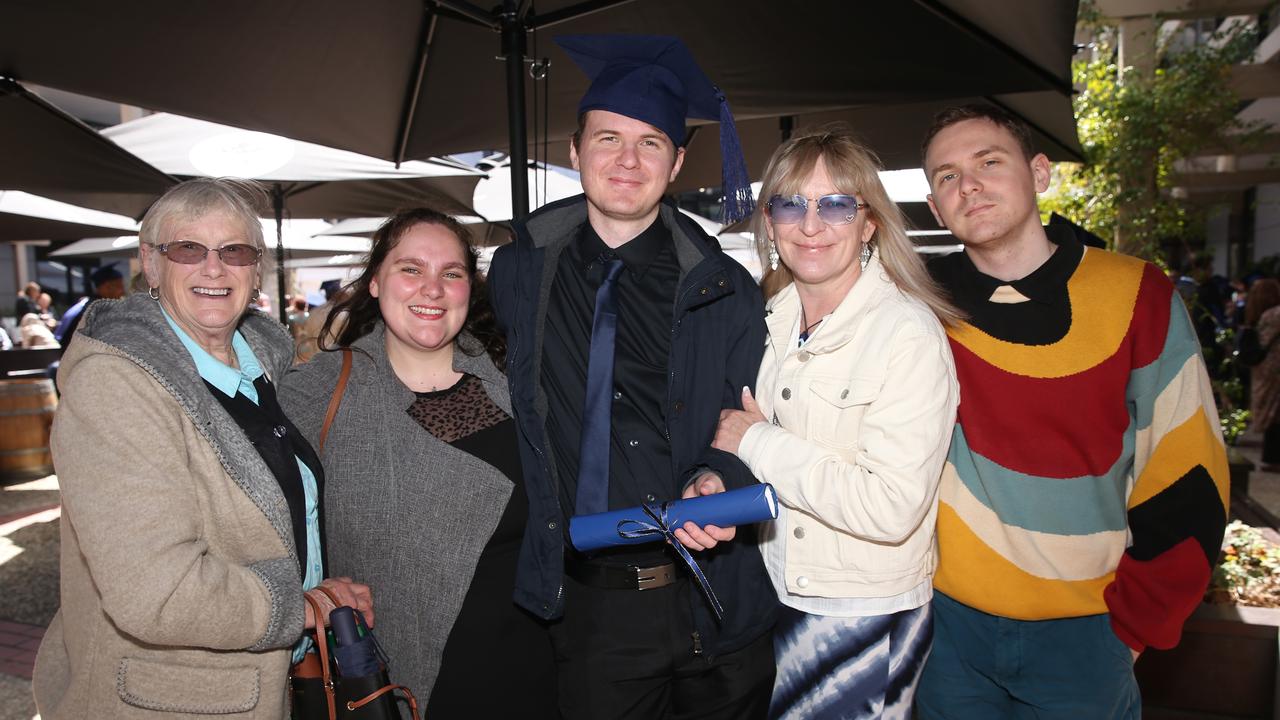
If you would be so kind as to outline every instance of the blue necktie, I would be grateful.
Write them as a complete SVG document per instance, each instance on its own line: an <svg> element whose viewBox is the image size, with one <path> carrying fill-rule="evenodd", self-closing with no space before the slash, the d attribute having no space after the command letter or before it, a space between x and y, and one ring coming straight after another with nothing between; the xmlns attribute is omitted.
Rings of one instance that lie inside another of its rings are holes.
<svg viewBox="0 0 1280 720"><path fill-rule="evenodd" d="M617 324L616 282L624 265L619 258L605 261L606 275L597 292L589 351L588 373L580 442L580 460L575 507L575 512L578 516L608 511L608 497L611 413L613 398L613 380L615 341Z"/></svg>

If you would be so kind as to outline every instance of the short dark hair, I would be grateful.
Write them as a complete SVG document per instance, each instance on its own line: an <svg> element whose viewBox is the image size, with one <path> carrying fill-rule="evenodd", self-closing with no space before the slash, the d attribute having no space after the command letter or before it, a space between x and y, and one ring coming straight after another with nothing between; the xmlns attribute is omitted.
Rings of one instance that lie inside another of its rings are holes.
<svg viewBox="0 0 1280 720"><path fill-rule="evenodd" d="M925 157L931 143L940 132L951 126L968 120L981 119L987 120L1008 131L1013 135L1026 160L1030 161L1037 153L1033 143L1031 130L1025 121L1000 107L982 103L973 103L964 105L948 107L935 114L933 121L925 135L920 148L922 166L925 165Z"/></svg>

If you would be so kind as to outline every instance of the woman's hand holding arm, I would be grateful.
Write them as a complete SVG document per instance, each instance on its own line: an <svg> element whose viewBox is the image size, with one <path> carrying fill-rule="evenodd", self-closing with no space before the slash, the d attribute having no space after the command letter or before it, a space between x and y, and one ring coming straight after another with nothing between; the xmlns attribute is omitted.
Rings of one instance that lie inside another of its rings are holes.
<svg viewBox="0 0 1280 720"><path fill-rule="evenodd" d="M753 425L760 422L768 422L759 408L749 388L744 387L742 391L742 398L743 410L727 409L721 411L719 423L712 446L717 449L737 455L742 440L747 430Z"/></svg>

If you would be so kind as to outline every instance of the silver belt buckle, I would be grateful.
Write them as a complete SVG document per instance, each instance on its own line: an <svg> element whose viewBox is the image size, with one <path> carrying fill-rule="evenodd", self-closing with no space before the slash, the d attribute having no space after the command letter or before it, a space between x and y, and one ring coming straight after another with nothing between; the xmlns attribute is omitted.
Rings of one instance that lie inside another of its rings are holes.
<svg viewBox="0 0 1280 720"><path fill-rule="evenodd" d="M672 584L675 580L674 563L668 563L660 566L636 568L637 576L637 589L641 591L663 587Z"/></svg>

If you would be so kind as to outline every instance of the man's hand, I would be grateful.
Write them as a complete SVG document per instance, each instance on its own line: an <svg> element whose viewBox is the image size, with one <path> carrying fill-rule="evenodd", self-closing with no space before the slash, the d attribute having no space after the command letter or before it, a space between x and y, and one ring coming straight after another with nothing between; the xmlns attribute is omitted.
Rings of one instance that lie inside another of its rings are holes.
<svg viewBox="0 0 1280 720"><path fill-rule="evenodd" d="M721 528L714 525L707 525L701 528L691 521L686 521L682 527L675 530L674 535L687 548L700 551L715 547L718 543L731 541L736 535L736 527ZM681 497L685 499L725 492L724 484L719 475L711 472L705 472L687 486Z"/></svg>
<svg viewBox="0 0 1280 720"><path fill-rule="evenodd" d="M712 446L717 449L737 455L742 440L748 428L759 422L768 422L759 408L749 388L744 387L742 393L742 402L744 410L725 409L721 412L716 434Z"/></svg>

